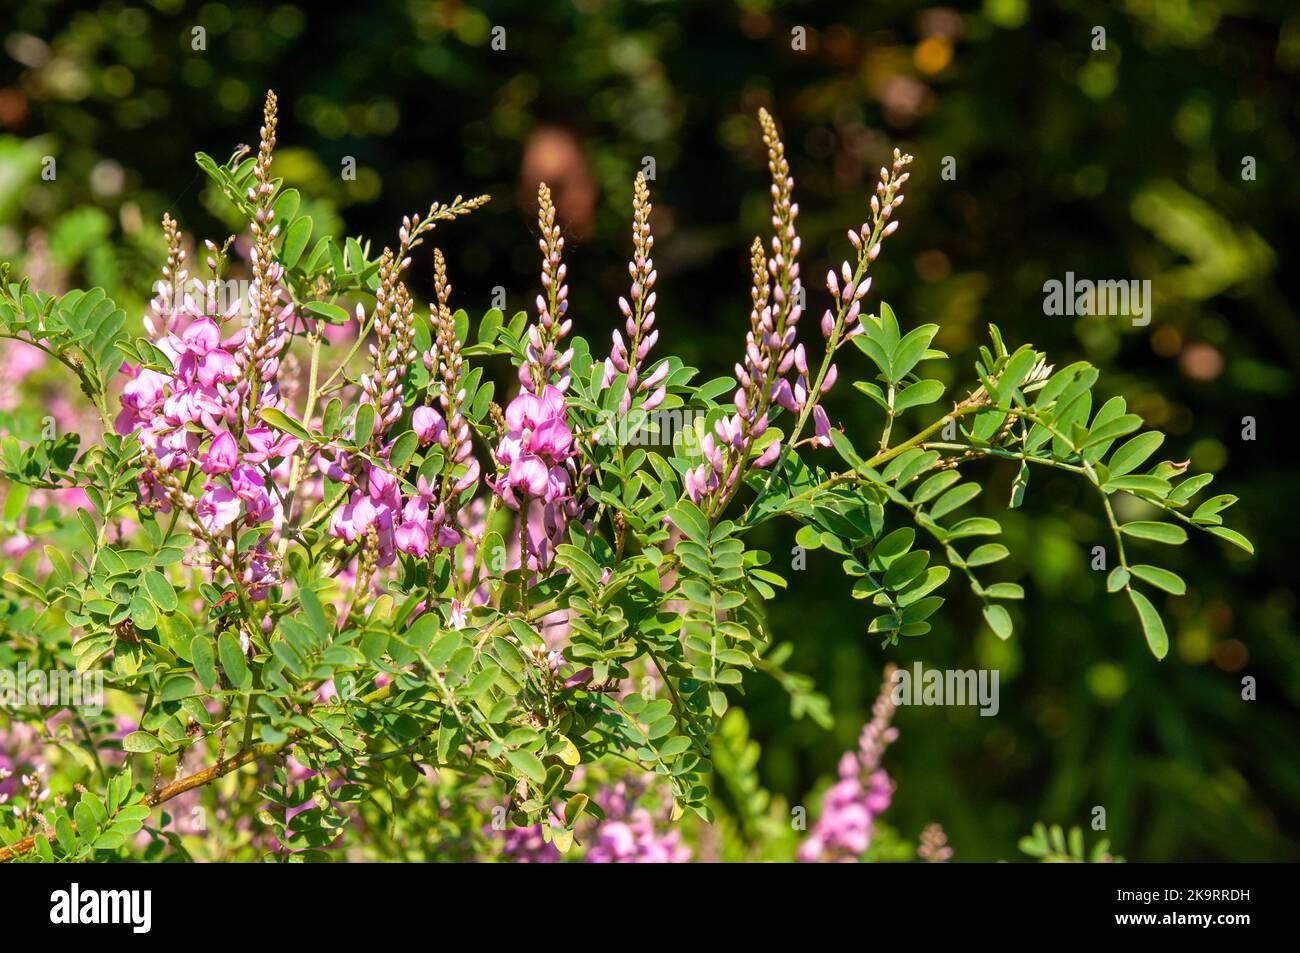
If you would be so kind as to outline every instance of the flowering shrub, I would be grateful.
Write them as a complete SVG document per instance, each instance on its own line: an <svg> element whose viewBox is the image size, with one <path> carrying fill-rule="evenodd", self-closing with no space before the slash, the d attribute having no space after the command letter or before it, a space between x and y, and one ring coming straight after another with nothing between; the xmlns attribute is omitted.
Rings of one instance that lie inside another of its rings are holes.
<svg viewBox="0 0 1300 953"><path fill-rule="evenodd" d="M1016 584L985 581L986 568L1008 555L992 518L952 516L981 491L961 468L986 457L1018 466L1011 506L1019 506L1036 465L1074 472L1095 492L1115 538L1108 588L1130 600L1153 655L1164 657L1167 637L1150 591L1182 592L1177 575L1131 558L1132 546L1182 543L1190 526L1249 549L1219 514L1236 500L1225 494L1194 502L1211 477L1184 477L1186 463L1151 462L1162 441L1117 397L1093 408L1095 369L1082 362L1058 370L1029 345L1010 347L992 325L970 389L923 417L946 393L923 369L941 360L933 323L905 329L885 303L872 314L870 268L898 223L911 157L898 152L880 175L866 223L848 232L849 257L824 279L831 306L807 323L793 182L774 120L760 114L772 180L772 238L753 242L750 322L732 377L703 382L658 342L651 198L644 176L634 183L630 286L607 355L577 332L604 333L605 318L570 314L564 237L547 186L538 189L541 277L534 315L454 311L444 256L434 249L434 298L425 317L404 282L414 249L488 200L459 198L403 220L394 248L316 235L295 191L273 177L277 100L269 94L257 154L198 162L248 222L248 235L205 244L198 269L177 223L164 217L167 257L142 331L99 289L53 296L2 275L0 333L74 377L102 425L103 439L83 449L78 431L0 441L8 497L0 664L103 678L102 707L44 698L0 738L12 815L0 822L5 859L150 857L343 856L677 861L742 856L844 861L887 849L872 839L894 792L880 757L895 736L886 692L806 836L756 783L743 715L731 705L751 676L775 677L791 695L793 712L829 723L830 713L765 625L764 606L785 583L768 554L745 543L754 528L782 517L798 523L797 544L838 553L853 594L872 608L866 629L886 646L926 633L952 568L965 576L996 636L1010 638ZM854 385L883 411L878 440L844 434L821 405L843 366L865 373ZM1111 500L1134 494L1167 520L1118 523ZM926 829L919 856L942 861L953 853L940 829ZM516 369L502 394L485 370L495 359ZM40 778L47 757L69 782L51 795ZM740 839L719 846L715 828L740 828ZM719 786L728 790L729 816L717 818Z"/></svg>

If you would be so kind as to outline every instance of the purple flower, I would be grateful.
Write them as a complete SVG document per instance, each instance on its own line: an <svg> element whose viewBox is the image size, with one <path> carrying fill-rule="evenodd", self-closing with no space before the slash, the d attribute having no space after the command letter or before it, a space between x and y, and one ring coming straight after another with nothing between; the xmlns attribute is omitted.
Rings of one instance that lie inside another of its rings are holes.
<svg viewBox="0 0 1300 953"><path fill-rule="evenodd" d="M436 440L441 444L445 444L447 439L447 428L443 417L433 407L421 405L413 411L412 425L421 446L425 446Z"/></svg>
<svg viewBox="0 0 1300 953"><path fill-rule="evenodd" d="M813 416L815 427L815 436L812 442L818 446L829 447L832 443L830 436L831 427L827 413L819 403L813 410Z"/></svg>
<svg viewBox="0 0 1300 953"><path fill-rule="evenodd" d="M203 317L191 323L181 336L180 343L184 351L197 357L201 357L220 345L220 331L217 325L211 318Z"/></svg>
<svg viewBox="0 0 1300 953"><path fill-rule="evenodd" d="M204 490L196 506L196 515L200 523L209 534L215 535L240 517L241 502L238 496L228 488L216 483L210 482L205 485Z"/></svg>
<svg viewBox="0 0 1300 953"><path fill-rule="evenodd" d="M857 751L846 752L841 758L838 768L839 779L824 795L821 815L797 853L802 862L834 861L856 862L871 844L875 818L890 807L894 786L888 775L879 765L885 748L897 738L897 729L890 726L895 708L891 695L894 666L886 667L884 682L873 705L873 718L863 727Z"/></svg>
<svg viewBox="0 0 1300 953"><path fill-rule="evenodd" d="M505 413L507 432L498 443L497 458L507 469L495 489L512 509L521 509L527 500L536 499L551 503L567 498L570 488L569 472L564 467L574 453L573 436L565 418L567 406L564 396L556 387L544 386L539 397L524 390L513 399Z"/></svg>
<svg viewBox="0 0 1300 953"><path fill-rule="evenodd" d="M200 467L205 473L212 474L226 473L233 469L238 463L239 457L238 448L232 435L226 431L222 431L212 442L209 448L200 458Z"/></svg>
<svg viewBox="0 0 1300 953"><path fill-rule="evenodd" d="M254 501L266 495L265 481L259 470L255 466L241 465L236 467L231 471L229 476L231 487L237 496L246 501Z"/></svg>
<svg viewBox="0 0 1300 953"><path fill-rule="evenodd" d="M246 430L244 435L251 449L244 456L249 463L261 463L276 457L289 456L298 446L298 439L262 426Z"/></svg>
<svg viewBox="0 0 1300 953"><path fill-rule="evenodd" d="M500 485L504 487L501 493L506 502L514 509L521 508L519 498L541 498L546 495L550 484L550 470L539 456L528 454L520 454L514 458L506 475Z"/></svg>
<svg viewBox="0 0 1300 953"><path fill-rule="evenodd" d="M429 504L417 498L407 502L402 511L403 520L394 531L395 547L400 551L422 558L427 554L430 542Z"/></svg>

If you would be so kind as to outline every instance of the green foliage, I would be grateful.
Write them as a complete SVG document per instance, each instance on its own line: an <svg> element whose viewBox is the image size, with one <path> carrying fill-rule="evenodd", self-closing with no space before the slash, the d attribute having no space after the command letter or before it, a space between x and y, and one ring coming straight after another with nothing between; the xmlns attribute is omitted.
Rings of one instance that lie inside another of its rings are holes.
<svg viewBox="0 0 1300 953"><path fill-rule="evenodd" d="M1031 834L1021 839L1019 849L1024 853L1045 863L1100 863L1123 862L1123 858L1112 856L1109 852L1109 841L1104 838L1097 841L1090 849L1086 848L1082 829L1073 826L1067 833L1058 825L1047 826L1040 822L1035 824Z"/></svg>
<svg viewBox="0 0 1300 953"><path fill-rule="evenodd" d="M1211 477L1188 477L1149 465L1162 440L1156 433L1133 436L1132 413L1109 402L1090 418L1094 396L1089 392L1087 408L1065 406L1062 397L1042 406L1015 392L1015 375L997 365L1009 356L996 347L981 362L979 374L992 398L992 407L960 415L960 437L949 441L958 447L915 447L868 467L875 448L856 437L864 429L850 424L854 439L835 432L836 449L853 473L830 488L820 486L843 475L791 460L783 465L778 485L735 522L739 533L749 534L741 560L746 584L729 587L724 575L735 570L720 563L735 561L734 553L710 540L711 528L699 540L687 536L696 570L678 569L679 551L664 559L657 553L667 534L661 519L678 505L681 465L687 454L610 455L600 463L593 493L604 520L617 511L629 526L625 551L616 553L614 536L574 539L559 560L575 582L557 594L553 585L528 594L537 606L561 597L571 606L583 604L583 631L574 633L574 643L585 653L580 659L608 678L635 669L634 661L656 653L671 665L671 678L696 682L695 670L743 676L745 691L753 691L749 668L760 669L786 688L807 675L764 667L764 660L782 657L769 643L771 619L759 618L760 594L765 600L780 580L758 575L772 565L757 544L779 553L783 550L765 540L759 526L777 514L792 514L801 524L798 541L808 549L820 548L853 569L852 596L872 602L871 617L860 619L819 599L836 621L825 626L826 659L834 658L832 644L857 652L863 628L893 644L899 635L946 634L944 628L932 629L940 600L953 597L943 587L950 569L962 570L992 632L1004 639L1011 635L1013 623L1024 629L1030 613L1018 611L1019 583L1009 581L1032 557L1010 537L1015 525L1011 519L998 519L1008 528L1005 536L995 532L983 507L993 495L994 478L962 476L955 470L931 471L950 456L965 456L963 464L983 458L1006 461L1019 474L1010 501L1017 507L1026 499L1043 506L1044 497L1030 492L1046 485L1031 468L1046 467L1080 479L1101 505L1118 547L1135 547L1142 562L1130 561L1122 550L1113 574L1111 592L1126 592L1152 651L1163 656L1168 637L1158 614L1170 604L1165 595L1184 588L1173 572L1145 561L1164 562L1181 569L1176 551L1160 548L1184 544L1187 528L1199 529L1249 551L1245 537L1222 525L1221 513L1235 498L1197 496ZM188 608L170 608L165 589L157 589L155 575L161 575L183 607L202 599L205 606L215 605L231 591L197 587L178 563L178 553L194 543L189 534L173 534L155 524L159 540L120 542L111 533L111 519L136 515L130 507L114 508L131 481L130 450L107 452L99 469L93 454L82 471L71 471L75 444L58 452L39 440L25 445L7 439L2 450L6 478L35 486L85 482L103 496L100 503L56 528L75 544L52 548L65 562L51 556L53 574L45 581L29 566L6 574L5 588L21 615L7 623L13 630L38 617L50 650L62 654L78 649L88 665L110 664L105 646L122 644L124 671L117 671L116 650L111 663L125 690L156 690L162 706L184 701L186 696L168 698L184 680L214 691L224 705L241 706L243 676L231 681L220 652L221 636L212 633L238 616L238 605L226 601L191 621ZM269 745L328 731L325 724L338 725L346 706L319 706L296 722L290 715L299 704L314 702L313 690L325 680L352 681L360 699L368 698L374 674L397 668L396 658L410 658L438 669L456 659L457 667L475 649L461 673L452 665L455 694L488 672L493 682L482 689L487 699L499 705L517 682L505 660L524 659L529 706L549 691L543 670L525 650L536 648L535 620L510 619L500 628L501 617L487 612L472 613L470 635L453 634L442 619L432 621L417 636L397 622L402 610L414 605L427 581L421 567L411 566L391 602L362 619L340 619L333 607L316 605L312 622L299 621L309 607L273 600L271 610L276 623L270 635L253 635L246 665L257 678L266 677L270 711L260 705L253 711L254 736ZM339 294L363 296L373 288L374 262L368 260L369 246L321 237L322 228L307 211L302 214L286 190L276 202L284 237L280 260L289 265L296 296L307 310L333 322L346 321L350 312L332 299ZM928 426L927 409L942 398L954 373L946 366L898 352L905 337L932 343L919 328L904 336L895 327L895 343L876 360L864 347L867 335L854 339L881 375L858 386L886 411L887 421L900 417L899 431L914 417ZM1148 222L1190 221L1196 228L1164 229L1194 252L1191 277L1227 274L1230 282L1252 272L1243 242L1196 240L1208 230L1218 238L1215 221L1185 214L1203 200L1156 186L1135 207ZM368 704L386 709L365 716L376 725L375 746L417 757L425 752L409 750L422 729L430 728L443 739L446 702L439 691L394 690ZM511 721L493 723L480 707L467 703L459 708L471 722L467 730L458 725L445 731L448 752L472 739L492 739L482 721L499 734L510 726L491 771L502 770L501 786L522 780L537 793L536 764L559 760L543 753L552 740L525 741ZM715 690L729 706L728 717L736 710L737 690L700 680L685 697L680 715L675 707L672 727L655 744L668 739L669 754L644 744L670 768L710 748L717 769L717 733L711 743L693 737L687 713L712 717ZM520 312L508 323L499 312L489 312L479 324L477 336L467 332L465 354L487 360L518 354L526 317ZM603 710L606 701L597 692L594 700L571 688L557 696L561 705L577 699L586 716L596 716L601 729L642 746L638 732L652 725L620 712ZM713 390L688 384L698 371L675 357L670 399L689 400L691 405L712 409L731 384ZM751 646L713 625L706 610L739 594L747 600L737 611L752 615ZM691 605L693 645L671 654L686 626L679 615L657 605L659 578L675 579L675 600ZM211 182L239 204L248 174L236 162L225 168L211 161ZM41 519L30 518L21 495L27 487L14 485L6 501L5 532L41 527ZM335 403L336 413L308 434L332 438L344 427L354 426L363 444L374 422L342 420L342 407ZM574 410L595 414L609 393L596 396L576 374ZM329 560L300 567L309 583L332 595ZM476 426L486 420L493 382L480 380L473 414ZM145 643L139 652L115 640L115 629L128 618ZM65 635L66 611L87 621L86 636L73 643ZM241 718L220 719L211 725L212 738L228 726L237 741L242 727ZM142 731L159 742L175 740L175 723ZM993 58L1011 39L982 37L977 44ZM150 363L140 341L126 342L122 353L130 359ZM436 452L410 454L411 467L437 466ZM292 434L308 425L287 416L269 423ZM1046 642L1044 627L1031 625L1022 642ZM1071 159L1060 166L1075 175L1079 150L1061 145ZM710 348L705 330L687 346L707 354ZM807 670L810 645L802 638L796 665ZM1109 512L1137 502L1139 519ZM303 535L318 548L320 527L308 527ZM601 169L617 165L619 157L602 153ZM450 567L438 564L435 582L445 583ZM689 798L696 785L683 779L678 793ZM484 649L473 644L474 632L489 633ZM356 381L350 367L341 371L338 382ZM605 568L615 569L602 591L600 575ZM966 300L943 286L940 304L952 297ZM1053 605L1051 597L1035 592L1038 605ZM325 281L324 300L313 300L320 281ZM963 618L962 603L956 603L947 614ZM1087 648L1092 653L1111 652L1110 644ZM1112 180L1144 178L1115 171ZM1061 90L1053 88L1054 108L1060 110ZM691 748L677 755L670 750L685 741ZM1001 280L992 283L1009 292L1015 283ZM101 551L117 555L98 555L93 571L88 556ZM491 162L513 162L514 156L493 156ZM808 602L807 589L801 589L796 605ZM462 312L457 323L469 328L471 320ZM295 691L281 695L280 678ZM1025 255L1010 253L1005 258L1023 263ZM161 659L156 671L148 671L154 655ZM716 309L702 304L701 312L713 317ZM858 642L850 642L838 630L848 630ZM893 536L904 529L914 533L910 538ZM877 326L884 336L885 308ZM615 113L642 115L639 111L615 109ZM519 610L515 600L503 615ZM1028 651L1012 641L1010 651ZM465 70L463 58L451 69ZM1126 209L1127 195L1115 199ZM504 681L492 669L511 675ZM945 154L937 142L934 155ZM87 356L74 348L78 361ZM594 61L596 74L605 67ZM1126 74L1134 59L1125 60ZM1015 312L1020 302L1005 308Z"/></svg>

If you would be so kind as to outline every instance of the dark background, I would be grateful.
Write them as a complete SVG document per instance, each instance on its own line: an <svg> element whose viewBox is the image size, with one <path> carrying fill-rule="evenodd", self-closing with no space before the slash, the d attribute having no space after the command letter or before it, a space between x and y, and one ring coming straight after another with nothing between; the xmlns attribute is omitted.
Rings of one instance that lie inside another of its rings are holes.
<svg viewBox="0 0 1300 953"><path fill-rule="evenodd" d="M239 143L255 145L263 91L274 87L282 104L276 171L301 190L318 226L391 243L401 216L461 193L491 192L489 208L434 234L448 256L457 305L479 315L501 285L511 312L527 307L536 286L535 184L551 181L567 232L575 328L603 351L625 289L632 176L652 156L662 353L675 352L714 376L739 357L749 307L747 245L768 227L766 165L754 112L766 105L781 123L796 183L812 324L820 313L820 275L846 255L845 230L862 222L876 171L896 144L917 156L899 231L875 267L871 301L889 300L905 326L934 321L962 386L990 321L1014 344L1032 340L1061 366L1082 357L1102 367L1099 397L1118 395L1169 436L1164 452L1218 474L1214 488L1242 497L1228 520L1257 542L1255 558L1204 536L1162 556L1190 582L1186 597L1163 599L1172 651L1161 664L1150 657L1128 603L1107 596L1088 552L1108 539L1095 499L1079 481L1036 472L1023 510L1003 512L1013 470L990 464L981 506L1001 517L1013 555L1001 571L1027 588L1012 640L1002 644L983 627L976 602L955 579L930 635L881 652L834 559L818 551L773 608L773 625L833 704L835 730L791 719L781 690L755 678L746 704L767 784L797 803L855 739L886 662L1000 669L1001 714L981 719L972 708L903 709L886 763L899 788L887 819L910 837L931 819L944 823L959 860L1006 858L1035 819L1086 826L1101 805L1115 850L1132 860L1293 860L1300 856L1294 529L1293 415L1297 363L1296 164L1300 115L1300 14L1291 3L1126 3L1001 1L943 6L901 2L562 2L301 4L4 2L0 89L0 256L32 272L45 290L97 283L137 315L161 260L157 220L168 209L189 233L217 239L236 229L192 161L200 148L223 161ZM1157 291L1153 322L1044 316L1042 283L1070 272L1091 279L1151 279ZM847 384L867 374L862 359L847 356L828 408L863 443L880 428L874 406ZM782 525L760 542L787 568L794 527ZM429 294L431 244L417 253L412 284ZM57 179L40 180L42 156L57 157ZM1258 701L1241 700L1244 676L1257 679ZM505 26L506 50L491 49L492 27ZM338 174L350 155L359 168L355 182ZM1241 439L1245 416L1255 418L1257 439ZM806 50L791 49L794 28L806 30ZM939 177L946 156L955 160L956 180ZM206 30L206 50L191 49L196 26ZM1255 179L1243 180L1243 157L1254 157Z"/></svg>

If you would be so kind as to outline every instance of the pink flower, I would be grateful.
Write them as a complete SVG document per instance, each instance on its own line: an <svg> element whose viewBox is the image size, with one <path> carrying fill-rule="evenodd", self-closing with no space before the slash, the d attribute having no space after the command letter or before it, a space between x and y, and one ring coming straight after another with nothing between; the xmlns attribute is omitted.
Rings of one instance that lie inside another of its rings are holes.
<svg viewBox="0 0 1300 953"><path fill-rule="evenodd" d="M399 551L422 558L427 554L430 541L429 527L426 519L423 523L413 521L400 524L394 532L395 545Z"/></svg>
<svg viewBox="0 0 1300 953"><path fill-rule="evenodd" d="M233 356L228 352L222 349L214 349L203 356L197 367L197 378L200 384L205 387L211 387L220 382L229 382L235 379L237 367Z"/></svg>
<svg viewBox="0 0 1300 953"><path fill-rule="evenodd" d="M454 629L463 629L467 623L467 614L464 607L459 600L453 599L450 606L449 617L449 625Z"/></svg>
<svg viewBox="0 0 1300 953"><path fill-rule="evenodd" d="M181 348L199 358L220 345L220 332L218 327L212 319L204 317L193 322L181 336Z"/></svg>
<svg viewBox="0 0 1300 953"><path fill-rule="evenodd" d="M251 449L244 456L249 463L262 463L272 458L291 455L298 445L298 439L263 426L246 430L244 435Z"/></svg>
<svg viewBox="0 0 1300 953"><path fill-rule="evenodd" d="M815 436L813 440L814 445L826 447L831 446L830 432L831 428L828 416L821 405L816 405L813 410L813 415L815 427Z"/></svg>
<svg viewBox="0 0 1300 953"><path fill-rule="evenodd" d="M256 467L245 465L235 466L229 477L233 491L242 499L246 501L255 500L265 495L265 483L261 473Z"/></svg>
<svg viewBox="0 0 1300 953"><path fill-rule="evenodd" d="M524 391L517 396L506 409L507 428L511 431L535 430L548 421L554 419L564 420L567 404L563 394L556 388L547 384L543 389L540 397Z"/></svg>
<svg viewBox="0 0 1300 953"><path fill-rule="evenodd" d="M533 453L552 460L557 460L567 457L572 446L573 438L566 422L561 417L555 417L544 422L533 432L530 448Z"/></svg>
<svg viewBox="0 0 1300 953"><path fill-rule="evenodd" d="M515 458L502 482L505 486L504 497L513 508L519 508L518 497L541 498L547 493L550 473L544 462L538 457L526 453Z"/></svg>
<svg viewBox="0 0 1300 953"><path fill-rule="evenodd" d="M782 378L773 386L772 401L791 413L798 413L801 407L795 400L791 386L788 380Z"/></svg>
<svg viewBox="0 0 1300 953"><path fill-rule="evenodd" d="M685 491L691 500L698 503L702 498L718 488L719 484L718 471L708 463L703 463L686 473L684 479Z"/></svg>
<svg viewBox="0 0 1300 953"><path fill-rule="evenodd" d="M429 406L420 406L415 409L412 419L412 425L421 446L425 446L436 440L440 443L445 443L447 430L443 417L433 408Z"/></svg>
<svg viewBox="0 0 1300 953"><path fill-rule="evenodd" d="M401 505L398 481L394 473L381 467L371 466L368 471L368 495L377 505L381 505L397 510Z"/></svg>
<svg viewBox="0 0 1300 953"><path fill-rule="evenodd" d="M771 466L776 460L780 452L781 445L779 441L774 441L767 446L759 457L754 462L754 467L761 469Z"/></svg>
<svg viewBox="0 0 1300 953"><path fill-rule="evenodd" d="M229 488L209 481L205 486L203 493L196 507L196 514L199 521L209 534L215 535L239 517L241 505L240 499Z"/></svg>
<svg viewBox="0 0 1300 953"><path fill-rule="evenodd" d="M417 498L407 502L402 513L403 521L394 531L395 546L398 550L421 558L427 554L430 541L430 528L428 503Z"/></svg>
<svg viewBox="0 0 1300 953"><path fill-rule="evenodd" d="M573 436L565 419L567 406L563 393L548 384L538 396L523 390L510 404L505 413L508 432L500 439L496 458L509 469L495 489L512 509L520 509L526 500L538 499L551 503L566 497L570 489L569 475L564 465L574 453Z"/></svg>
<svg viewBox="0 0 1300 953"><path fill-rule="evenodd" d="M205 473L212 474L226 473L233 469L238 463L238 448L233 437L229 432L222 431L212 442L209 448L200 458L200 467Z"/></svg>
<svg viewBox="0 0 1300 953"><path fill-rule="evenodd" d="M250 523L255 524L262 523L276 518L279 502L273 502L270 496L263 487L259 487L258 491L246 500L247 517ZM277 526L281 519L276 519Z"/></svg>

